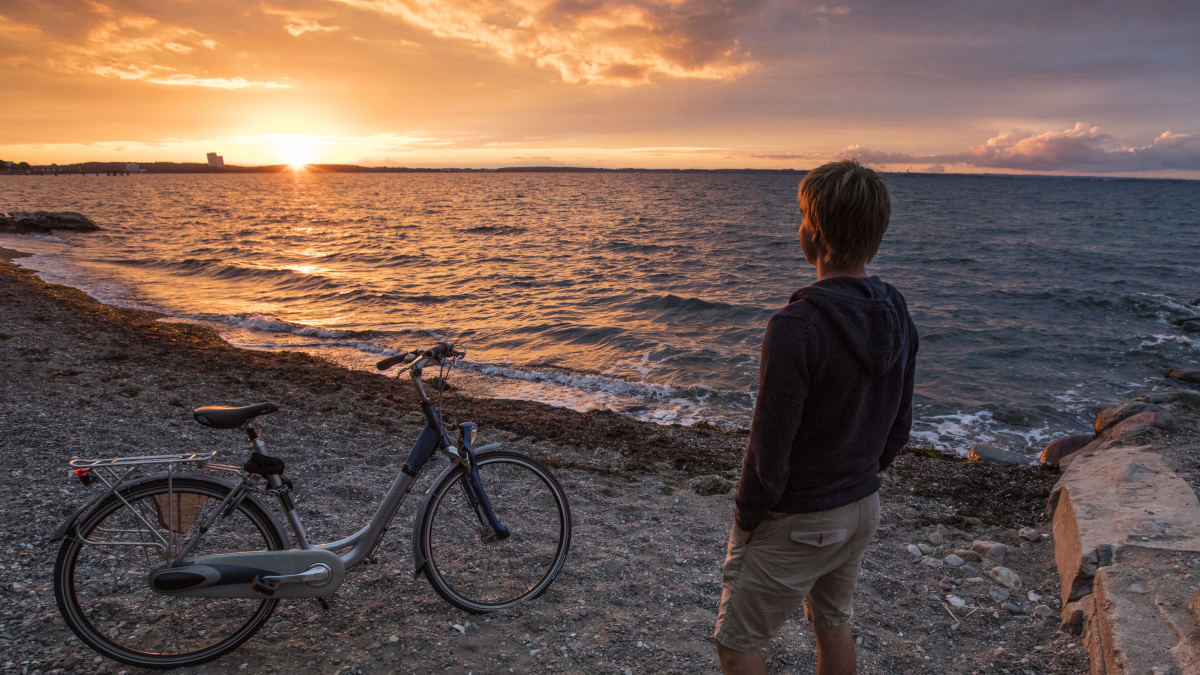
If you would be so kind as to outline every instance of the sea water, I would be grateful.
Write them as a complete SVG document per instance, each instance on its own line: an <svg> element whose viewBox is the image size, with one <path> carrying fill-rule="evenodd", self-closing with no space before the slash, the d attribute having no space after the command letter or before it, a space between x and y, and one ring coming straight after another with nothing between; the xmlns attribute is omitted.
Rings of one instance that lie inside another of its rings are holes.
<svg viewBox="0 0 1200 675"><path fill-rule="evenodd" d="M796 175L766 173L459 173L337 174L290 172L272 175L0 176L0 210L78 210L105 228L102 233L0 236L0 245L37 253L17 261L51 281L80 287L104 303L152 309L176 320L208 323L233 345L264 350L295 349L316 353L350 367L368 368L380 357L450 338L468 350L457 381L472 394L534 400L581 410L603 407L659 423L749 425L757 387L758 357L764 325L796 289L816 280L797 243ZM1181 332L1170 320L1200 313L1200 206L1200 181L899 174L886 177L894 204L891 225L870 270L903 291L920 335L913 441L962 452L977 441L1033 451L1057 435L1087 430L1096 411L1128 395L1171 366L1200 364L1200 335Z"/></svg>

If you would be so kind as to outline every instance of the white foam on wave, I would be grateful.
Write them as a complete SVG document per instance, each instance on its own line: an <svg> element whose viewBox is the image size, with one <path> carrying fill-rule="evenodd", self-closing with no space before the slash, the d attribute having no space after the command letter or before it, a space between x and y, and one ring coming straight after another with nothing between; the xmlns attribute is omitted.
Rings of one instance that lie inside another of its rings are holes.
<svg viewBox="0 0 1200 675"><path fill-rule="evenodd" d="M910 434L910 445L915 441L919 444L928 444L943 448L947 447L963 457L968 455L970 445L980 442L995 442L998 438L986 429L993 416L990 411L980 411L972 413L965 413L960 411L953 414L930 416L914 419L913 428Z"/></svg>
<svg viewBox="0 0 1200 675"><path fill-rule="evenodd" d="M1181 300L1164 294L1144 293L1135 293L1127 297L1160 310L1156 312L1161 323L1169 323L1172 319L1177 318L1177 313L1191 313L1200 314L1200 307L1190 304L1192 301ZM1173 311L1176 315L1168 314Z"/></svg>
<svg viewBox="0 0 1200 675"><path fill-rule="evenodd" d="M0 246L30 254L30 257L15 258L12 262L17 266L35 271L37 276L45 282L73 287L102 303L111 306L152 311L158 309L130 300L128 288L119 282L96 276L73 262L66 254L72 248L70 243L53 236L36 234L32 235L0 235Z"/></svg>
<svg viewBox="0 0 1200 675"><path fill-rule="evenodd" d="M1134 352L1149 350L1167 344L1175 344L1186 347L1193 350L1200 350L1200 341L1191 335L1179 334L1173 334L1169 335L1152 335L1147 339L1143 339L1137 346L1129 351Z"/></svg>
<svg viewBox="0 0 1200 675"><path fill-rule="evenodd" d="M218 317L202 317L246 330L280 333L288 333L299 336L326 339L337 339L349 335L353 331L337 330L332 330L318 326L313 326L292 322L269 315L259 314L249 314Z"/></svg>
<svg viewBox="0 0 1200 675"><path fill-rule="evenodd" d="M502 365L482 363L463 363L468 367L483 375L537 383L552 383L584 391L599 392L622 396L636 396L652 399L667 399L679 397L680 391L674 387L666 385L635 382L595 375L548 369L523 370L518 368Z"/></svg>
<svg viewBox="0 0 1200 675"><path fill-rule="evenodd" d="M672 424L690 425L702 420L713 421L707 414L707 395L693 398L684 396L656 399L649 403L642 397L627 391L597 389L587 390L554 380L543 380L497 377L488 374L468 363L468 368L458 375L456 385L474 395L513 400L527 400L584 412L599 409L613 410L642 421L665 425ZM736 423L726 423L732 428Z"/></svg>

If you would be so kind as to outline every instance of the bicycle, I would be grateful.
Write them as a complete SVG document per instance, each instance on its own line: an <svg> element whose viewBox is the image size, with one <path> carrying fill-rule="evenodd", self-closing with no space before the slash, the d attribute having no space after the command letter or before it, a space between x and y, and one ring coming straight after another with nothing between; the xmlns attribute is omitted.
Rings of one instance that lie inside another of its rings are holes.
<svg viewBox="0 0 1200 675"><path fill-rule="evenodd" d="M252 447L250 459L240 467L212 463L216 453L73 460L69 462L84 485L100 481L107 489L67 518L53 538L61 543L54 571L54 592L61 616L80 640L101 654L128 665L160 669L199 665L235 650L262 628L281 599L314 598L324 607L350 570L368 560L432 454L440 450L452 463L433 482L417 512L414 525L414 578L423 574L436 592L451 605L470 613L491 613L540 596L551 585L563 566L571 542L571 511L565 492L547 468L529 456L498 450L499 442L474 449L477 424L461 423L459 445L451 445L441 422L440 407L425 394L423 368L436 363L446 372L465 354L444 341L432 348L389 357L376 364L381 372L404 362L411 377L426 423L399 474L369 523L347 538L324 544L311 544L291 496L293 486L282 460L269 456L253 424L256 417L279 410L273 402L234 408L204 406L193 411L196 421L211 428L244 430ZM294 544L258 493L275 496L294 536ZM233 482L183 470L190 467L233 474ZM130 479L136 471L165 464L166 471Z"/></svg>

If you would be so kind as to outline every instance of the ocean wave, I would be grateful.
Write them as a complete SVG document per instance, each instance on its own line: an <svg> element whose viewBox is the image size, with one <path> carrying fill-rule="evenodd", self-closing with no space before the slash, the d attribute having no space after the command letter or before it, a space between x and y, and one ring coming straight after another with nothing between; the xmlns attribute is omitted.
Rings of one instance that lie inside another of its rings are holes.
<svg viewBox="0 0 1200 675"><path fill-rule="evenodd" d="M309 291L338 289L342 286L332 279L320 275L284 268L251 267L227 263L222 260L210 258L187 258L182 260L174 261L157 259L122 259L110 261L114 265L167 271L186 276L197 276L224 281L245 282L255 281L262 282L273 282L275 287L283 289L291 288Z"/></svg>
<svg viewBox="0 0 1200 675"><path fill-rule="evenodd" d="M620 251L631 252L648 252L665 251L669 252L682 251L695 251L695 247L684 244L659 244L639 243L629 242L621 240L615 240L607 243L604 247Z"/></svg>
<svg viewBox="0 0 1200 675"><path fill-rule="evenodd" d="M185 317L195 319L213 321L246 330L279 333L289 333L293 335L326 339L339 339L356 334L356 331L340 330L334 330L292 322L269 315L259 314L244 314L214 317L208 316L197 316Z"/></svg>
<svg viewBox="0 0 1200 675"><path fill-rule="evenodd" d="M367 253L363 252L339 251L316 258L323 263L350 263L370 265L398 266L410 263L424 262L428 261L428 256L424 252L383 254L376 252Z"/></svg>
<svg viewBox="0 0 1200 675"><path fill-rule="evenodd" d="M528 228L517 226L500 226L483 225L479 226L475 226L463 229L462 232L473 234L492 234L503 235L520 234L526 232Z"/></svg>

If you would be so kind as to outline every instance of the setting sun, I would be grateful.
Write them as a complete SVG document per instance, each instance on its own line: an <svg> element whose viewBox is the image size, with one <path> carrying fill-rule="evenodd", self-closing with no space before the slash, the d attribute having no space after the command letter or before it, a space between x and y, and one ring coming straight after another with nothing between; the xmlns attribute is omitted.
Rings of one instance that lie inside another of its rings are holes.
<svg viewBox="0 0 1200 675"><path fill-rule="evenodd" d="M322 154L319 137L304 135L269 135L261 137L270 152L285 163L297 168L317 161Z"/></svg>

